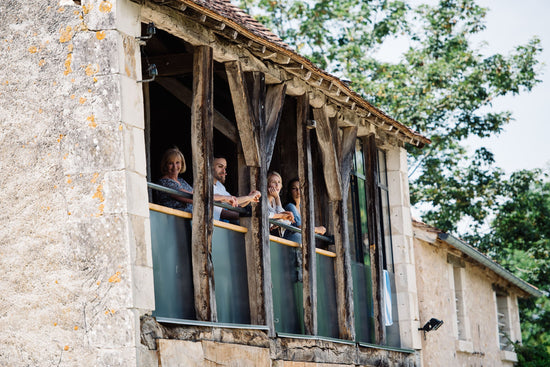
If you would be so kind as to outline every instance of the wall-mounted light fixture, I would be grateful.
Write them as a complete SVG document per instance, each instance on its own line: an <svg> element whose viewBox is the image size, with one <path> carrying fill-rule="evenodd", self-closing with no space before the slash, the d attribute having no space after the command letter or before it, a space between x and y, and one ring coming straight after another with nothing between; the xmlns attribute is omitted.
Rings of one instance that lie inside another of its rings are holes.
<svg viewBox="0 0 550 367"><path fill-rule="evenodd" d="M431 318L423 327L418 329L419 330L423 330L421 331L428 332L433 330L437 330L444 322L435 318Z"/></svg>

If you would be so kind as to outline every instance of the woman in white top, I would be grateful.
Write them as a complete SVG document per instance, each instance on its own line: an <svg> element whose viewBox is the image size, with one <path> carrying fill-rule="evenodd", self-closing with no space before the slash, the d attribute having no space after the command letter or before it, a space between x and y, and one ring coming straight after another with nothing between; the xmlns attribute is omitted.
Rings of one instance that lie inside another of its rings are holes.
<svg viewBox="0 0 550 367"><path fill-rule="evenodd" d="M280 192L282 188L282 178L280 174L274 171L268 173L267 180L267 187L268 211L270 219L276 219L284 224L290 224L294 219L292 212L284 210L280 198ZM280 232L276 235L282 236L284 233L283 229L279 228Z"/></svg>

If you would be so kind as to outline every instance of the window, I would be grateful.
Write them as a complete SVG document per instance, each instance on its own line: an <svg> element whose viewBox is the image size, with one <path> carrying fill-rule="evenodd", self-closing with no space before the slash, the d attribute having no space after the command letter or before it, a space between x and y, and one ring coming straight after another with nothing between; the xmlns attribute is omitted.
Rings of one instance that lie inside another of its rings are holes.
<svg viewBox="0 0 550 367"><path fill-rule="evenodd" d="M511 338L510 321L509 311L508 304L508 296L506 293L499 291L495 291L496 298L497 318L499 346L501 350L508 351L512 351L513 347Z"/></svg>
<svg viewBox="0 0 550 367"><path fill-rule="evenodd" d="M466 329L465 306L465 302L463 280L463 268L457 266L453 266L454 295L455 297L456 324L457 328L457 338L460 340L467 340Z"/></svg>
<svg viewBox="0 0 550 367"><path fill-rule="evenodd" d="M357 139L355 153L353 159L353 169L350 176L350 190L348 198L348 222L354 293L355 319L356 332L360 341L372 342L376 339L374 329L378 322L383 343L390 345L400 345L393 261L388 184L386 161L386 153L382 150L376 148L374 136L364 139ZM374 310L376 306L379 312L379 320L374 320ZM373 299L379 299L381 304L375 305ZM377 294L372 293L375 289Z"/></svg>

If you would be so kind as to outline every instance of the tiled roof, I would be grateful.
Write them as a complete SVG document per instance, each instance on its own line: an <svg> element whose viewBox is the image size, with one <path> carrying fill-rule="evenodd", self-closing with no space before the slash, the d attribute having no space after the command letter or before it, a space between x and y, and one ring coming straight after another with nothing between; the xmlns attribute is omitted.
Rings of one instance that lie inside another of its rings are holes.
<svg viewBox="0 0 550 367"><path fill-rule="evenodd" d="M255 35L265 39L279 46L291 51L293 50L276 35L263 25L240 8L234 5L228 0L194 0L195 3L203 7L215 12L224 17L231 20L245 28Z"/></svg>
<svg viewBox="0 0 550 367"><path fill-rule="evenodd" d="M196 10L201 12L218 20L226 22L247 37L262 44L267 47L287 56L295 62L300 64L305 68L325 79L334 83L359 106L361 106L371 113L399 130L409 138L413 144L420 146L431 143L429 139L397 121L382 111L372 105L356 92L350 89L348 85L338 78L317 67L308 59L300 55L267 28L240 8L230 2L230 0L174 0L191 7Z"/></svg>

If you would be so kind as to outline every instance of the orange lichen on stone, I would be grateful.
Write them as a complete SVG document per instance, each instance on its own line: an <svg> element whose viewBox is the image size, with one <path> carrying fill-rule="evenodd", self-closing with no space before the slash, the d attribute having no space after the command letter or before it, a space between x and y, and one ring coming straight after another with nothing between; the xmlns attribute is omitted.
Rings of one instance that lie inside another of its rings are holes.
<svg viewBox="0 0 550 367"><path fill-rule="evenodd" d="M97 123L95 121L95 116L93 115L91 115L87 117L87 121L89 121L91 122L87 125L93 128L97 127Z"/></svg>
<svg viewBox="0 0 550 367"><path fill-rule="evenodd" d="M116 283L121 281L120 275L122 274L118 271L114 274L114 275L109 278L109 283Z"/></svg>
<svg viewBox="0 0 550 367"><path fill-rule="evenodd" d="M46 62L45 63L45 59L41 59L40 61L39 59L39 65L40 67L44 66Z"/></svg>
<svg viewBox="0 0 550 367"><path fill-rule="evenodd" d="M74 330L78 330L79 327L78 326L74 326Z"/></svg>
<svg viewBox="0 0 550 367"><path fill-rule="evenodd" d="M95 64L94 65L90 64L88 64L85 68L85 72L87 76L91 76L99 72L99 65Z"/></svg>
<svg viewBox="0 0 550 367"><path fill-rule="evenodd" d="M91 179L91 183L95 183L96 182L98 177L99 177L99 172L98 174L97 172L93 174L93 178Z"/></svg>
<svg viewBox="0 0 550 367"><path fill-rule="evenodd" d="M67 345L65 345L64 348L65 351L68 351L69 350L69 346Z"/></svg>
<svg viewBox="0 0 550 367"><path fill-rule="evenodd" d="M38 52L38 48L36 46L33 46L29 47L28 51L31 53L35 53Z"/></svg>
<svg viewBox="0 0 550 367"><path fill-rule="evenodd" d="M77 10L74 10L73 13L74 15L78 15L81 13Z"/></svg>
<svg viewBox="0 0 550 367"><path fill-rule="evenodd" d="M92 7L91 3L86 5L82 6L82 9L84 14L88 14Z"/></svg>
<svg viewBox="0 0 550 367"><path fill-rule="evenodd" d="M58 142L62 142L61 141L64 137L64 135L62 134L60 134L58 139L57 140Z"/></svg>
<svg viewBox="0 0 550 367"><path fill-rule="evenodd" d="M64 75L67 75L72 72L71 64L72 60L72 53L69 53L67 56L67 57L64 64L65 68Z"/></svg>
<svg viewBox="0 0 550 367"><path fill-rule="evenodd" d="M75 99L76 97L75 93L74 95L73 93L70 97L70 99Z"/></svg>
<svg viewBox="0 0 550 367"><path fill-rule="evenodd" d="M103 188L103 186L101 183L96 189L96 191L93 196L92 198L95 199L99 199L101 203L102 202L104 201L104 197L102 192Z"/></svg>
<svg viewBox="0 0 550 367"><path fill-rule="evenodd" d="M85 103L87 99L83 97L82 96L79 100L79 101L80 104L84 104Z"/></svg>
<svg viewBox="0 0 550 367"><path fill-rule="evenodd" d="M98 218L97 217L103 216L104 210L104 204L100 204L98 207L98 213L96 213L95 212L94 217Z"/></svg>
<svg viewBox="0 0 550 367"><path fill-rule="evenodd" d="M95 83L99 80L95 77L93 79L94 84Z"/></svg>
<svg viewBox="0 0 550 367"><path fill-rule="evenodd" d="M96 34L96 38L99 40L103 40L106 36L106 32L104 31L97 31Z"/></svg>
<svg viewBox="0 0 550 367"><path fill-rule="evenodd" d="M65 8L63 7L59 7L61 8L58 8L57 12L60 13L64 12Z"/></svg>
<svg viewBox="0 0 550 367"><path fill-rule="evenodd" d="M106 13L111 11L112 9L112 4L108 1L103 1L99 6L99 11L103 13Z"/></svg>
<svg viewBox="0 0 550 367"><path fill-rule="evenodd" d="M68 42L72 37L73 35L73 28L70 26L68 26L64 28L66 29L60 29L60 36L59 41L62 43Z"/></svg>
<svg viewBox="0 0 550 367"><path fill-rule="evenodd" d="M68 50L69 52L73 52L74 46L72 43L68 45Z"/></svg>
<svg viewBox="0 0 550 367"><path fill-rule="evenodd" d="M72 183L72 178L71 180L70 176L69 174L67 181L68 184Z"/></svg>

